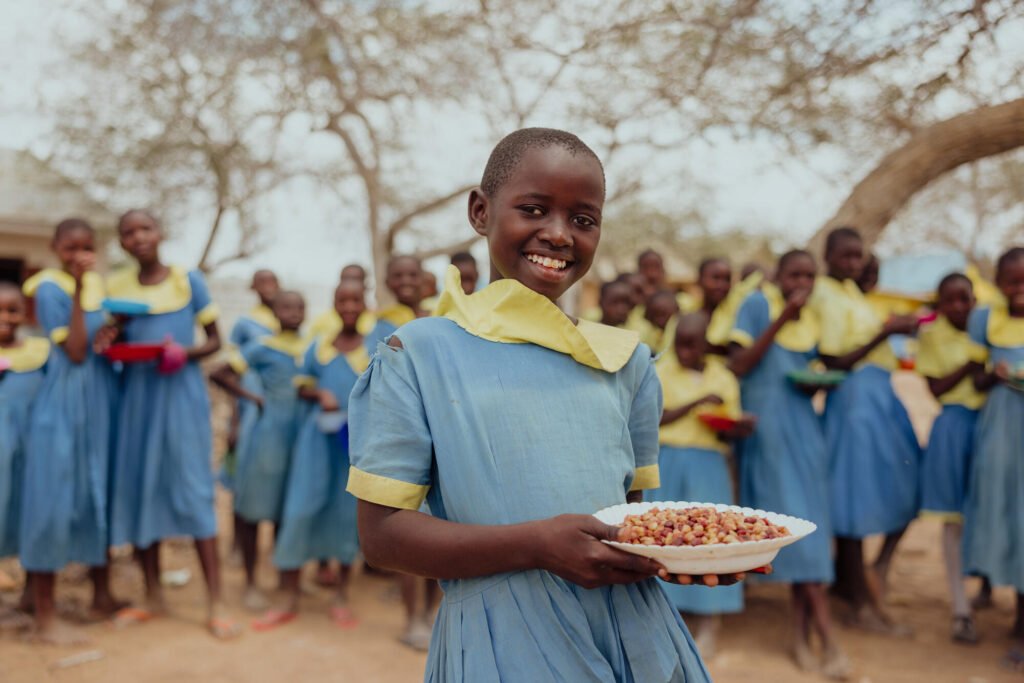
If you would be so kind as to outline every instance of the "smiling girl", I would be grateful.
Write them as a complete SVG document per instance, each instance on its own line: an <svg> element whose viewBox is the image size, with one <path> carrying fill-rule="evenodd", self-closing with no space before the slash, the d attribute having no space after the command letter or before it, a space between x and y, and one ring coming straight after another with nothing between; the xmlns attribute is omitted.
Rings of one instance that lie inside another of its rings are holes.
<svg viewBox="0 0 1024 683"><path fill-rule="evenodd" d="M605 188L602 165L594 153L574 135L551 129L523 129L504 138L491 154L480 186L470 193L468 211L471 227L488 240L492 285L465 296L455 270L450 268L436 317L411 321L381 346L350 396L352 463L347 489L357 497L360 537L367 560L376 566L442 579L445 595L434 628L426 675L428 681L494 680L553 681L706 681L709 677L683 624L655 579L664 568L648 559L622 552L600 542L616 538L618 529L599 522L591 512L641 497L641 490L658 487L658 423L661 410L660 390L648 350L632 332L569 318L554 303L590 269L600 237ZM426 497L433 516L416 511Z"/></svg>

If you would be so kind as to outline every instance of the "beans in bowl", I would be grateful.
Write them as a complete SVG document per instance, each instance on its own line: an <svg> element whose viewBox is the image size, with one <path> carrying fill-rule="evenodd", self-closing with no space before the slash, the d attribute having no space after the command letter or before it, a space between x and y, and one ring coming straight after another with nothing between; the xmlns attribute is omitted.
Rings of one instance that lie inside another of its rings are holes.
<svg viewBox="0 0 1024 683"><path fill-rule="evenodd" d="M621 525L620 542L637 545L674 546L694 546L751 542L789 536L791 532L786 527L775 524L763 517L730 511L722 511L708 507L694 507L683 509L663 509L655 507L641 514L628 515Z"/></svg>

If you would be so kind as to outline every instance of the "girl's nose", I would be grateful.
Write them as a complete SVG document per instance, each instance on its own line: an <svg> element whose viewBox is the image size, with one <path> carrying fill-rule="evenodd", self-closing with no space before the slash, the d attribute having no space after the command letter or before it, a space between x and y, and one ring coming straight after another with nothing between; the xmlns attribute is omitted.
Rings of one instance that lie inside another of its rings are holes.
<svg viewBox="0 0 1024 683"><path fill-rule="evenodd" d="M555 217L544 226L540 231L538 235L539 239L547 242L555 247L569 247L573 245L572 231L568 223L560 218Z"/></svg>

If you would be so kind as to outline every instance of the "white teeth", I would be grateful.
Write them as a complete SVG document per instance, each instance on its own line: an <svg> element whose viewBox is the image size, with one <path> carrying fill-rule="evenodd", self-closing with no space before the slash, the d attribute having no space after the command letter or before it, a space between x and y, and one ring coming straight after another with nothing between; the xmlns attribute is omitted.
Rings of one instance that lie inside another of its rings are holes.
<svg viewBox="0 0 1024 683"><path fill-rule="evenodd" d="M526 258L532 262L536 263L545 267L560 270L567 267L567 262L563 260L560 260L533 254L527 254Z"/></svg>

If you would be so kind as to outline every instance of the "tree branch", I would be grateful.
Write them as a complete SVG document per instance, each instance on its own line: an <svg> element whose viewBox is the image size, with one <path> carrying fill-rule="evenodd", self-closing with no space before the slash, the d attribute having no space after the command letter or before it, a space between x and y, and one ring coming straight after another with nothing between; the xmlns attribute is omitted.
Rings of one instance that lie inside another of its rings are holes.
<svg viewBox="0 0 1024 683"><path fill-rule="evenodd" d="M414 219L442 208L450 202L472 190L476 185L472 184L460 187L447 194L435 198L419 205L392 221L386 232L385 245L389 252L393 249L395 240L398 234L407 228Z"/></svg>
<svg viewBox="0 0 1024 683"><path fill-rule="evenodd" d="M482 237L479 235L474 235L461 241L441 246L416 251L411 255L420 260L424 260L441 255L450 255L456 252L467 250Z"/></svg>

